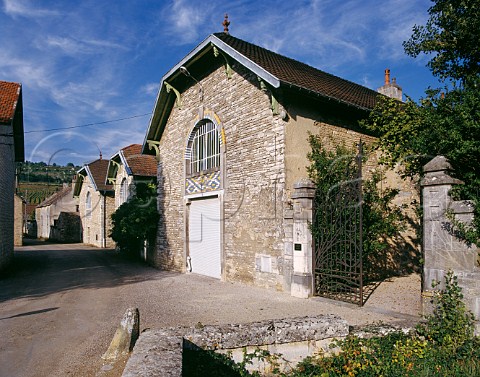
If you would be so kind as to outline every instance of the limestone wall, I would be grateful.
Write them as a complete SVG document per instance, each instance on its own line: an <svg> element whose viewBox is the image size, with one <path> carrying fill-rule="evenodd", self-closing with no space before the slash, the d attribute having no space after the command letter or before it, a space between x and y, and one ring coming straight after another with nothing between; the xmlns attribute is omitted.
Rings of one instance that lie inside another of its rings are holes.
<svg viewBox="0 0 480 377"><path fill-rule="evenodd" d="M116 179L114 186L115 192L115 209L119 207L124 202L121 193L121 186L124 179L125 179L127 192L126 193L126 199L130 198L134 193L133 176L128 175L124 165L120 164L117 172Z"/></svg>
<svg viewBox="0 0 480 377"><path fill-rule="evenodd" d="M230 80L221 66L202 80L204 91L204 113L217 118L225 130L225 143L223 147L221 178L223 185L217 193L220 197L224 220L222 232L223 236L223 275L226 280L233 280L254 284L281 288L282 277L283 235L282 223L285 179L284 172L284 129L282 120L272 115L269 94L259 90L258 78L238 67ZM157 244L158 249L156 265L185 272L185 256L187 251L186 234L186 198L184 194L185 149L190 133L199 118L200 100L198 85L190 88L182 94L182 108L175 107L171 113L160 143L159 190L159 209L161 216Z"/></svg>
<svg viewBox="0 0 480 377"><path fill-rule="evenodd" d="M37 221L37 232L38 238L49 239L51 236L51 227L55 225L55 221L58 220L59 216L61 212L76 212L77 209L78 199L73 197L72 191L58 199L53 203L47 206L36 208L35 212Z"/></svg>
<svg viewBox="0 0 480 377"><path fill-rule="evenodd" d="M24 215L23 207L24 208L22 198L15 194L14 199L14 246L22 246L23 242Z"/></svg>
<svg viewBox="0 0 480 377"><path fill-rule="evenodd" d="M79 196L79 209L82 225L83 243L98 247L114 247L114 242L108 235L111 228L111 213L113 213L115 202L114 198L109 196L103 196L100 192L96 191L88 176L85 176ZM90 193L91 197L91 211L87 211L86 204L87 193ZM107 225L106 230L104 226L105 222ZM104 236L106 235L105 243L104 240Z"/></svg>
<svg viewBox="0 0 480 377"><path fill-rule="evenodd" d="M349 327L346 321L336 316L330 315L322 316L272 320L241 324L210 326L203 326L196 328L171 328L142 332L132 355L128 361L122 376L131 377L151 375L162 376L181 376L189 366L184 353L190 352L201 352L205 350L213 350L224 353L230 351L235 361L241 361L244 347L249 353L259 348L267 350L274 355L282 352L281 367L295 366L298 361L319 352L330 352L329 346L333 339L339 339L349 335ZM271 372L268 363L258 363L248 366L251 371L256 370L265 373Z"/></svg>
<svg viewBox="0 0 480 377"><path fill-rule="evenodd" d="M450 165L444 156L437 156L424 167L425 175L422 181L423 207L424 218L423 223L424 265L423 284L424 312L428 314L431 310L431 297L434 290L443 288L443 282L446 274L450 269L458 278L458 284L463 290L464 300L469 310L474 313L477 323L477 333L480 329L480 284L479 249L474 244L470 244L462 239L456 228L456 224L452 220L452 216L458 221L464 223L467 227L473 222L473 204L468 201L454 201L449 194L453 186L464 183L449 176ZM434 281L442 283L435 288L431 285Z"/></svg>
<svg viewBox="0 0 480 377"><path fill-rule="evenodd" d="M0 138L0 216L0 270L8 265L13 258L14 236L14 198L15 176L14 148L13 139L10 135L13 134L13 127L6 125L1 125L2 131Z"/></svg>

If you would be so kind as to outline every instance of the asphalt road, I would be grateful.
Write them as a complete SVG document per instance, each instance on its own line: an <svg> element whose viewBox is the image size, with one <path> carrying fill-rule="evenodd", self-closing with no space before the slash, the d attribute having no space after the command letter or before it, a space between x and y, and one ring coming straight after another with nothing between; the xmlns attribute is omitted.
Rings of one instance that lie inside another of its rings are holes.
<svg viewBox="0 0 480 377"><path fill-rule="evenodd" d="M105 372L101 356L107 349L126 309L130 307L140 308L140 330L174 326L193 326L199 322L205 324L243 323L274 318L284 318L323 314L336 314L347 320L351 326L378 322L402 324L417 321L420 308L420 277L416 275L388 280L380 285L362 308L353 305L320 298L300 299L292 297L288 294L262 288L227 282L192 274L179 274L161 271L127 259L112 250L98 249L80 244L67 245L39 243L15 249L15 270L9 275L0 277L0 377L80 377L117 377L121 375L121 367L117 364L113 370Z"/></svg>
<svg viewBox="0 0 480 377"><path fill-rule="evenodd" d="M150 297L143 291L140 283L148 281L152 282L163 277L158 270L127 260L111 250L102 250L78 244L67 245L49 244L41 244L33 246L25 246L17 249L15 257L15 271L0 279L0 377L83 376L94 376L102 366L101 355L105 352L126 309L131 306L140 306L145 319Z"/></svg>

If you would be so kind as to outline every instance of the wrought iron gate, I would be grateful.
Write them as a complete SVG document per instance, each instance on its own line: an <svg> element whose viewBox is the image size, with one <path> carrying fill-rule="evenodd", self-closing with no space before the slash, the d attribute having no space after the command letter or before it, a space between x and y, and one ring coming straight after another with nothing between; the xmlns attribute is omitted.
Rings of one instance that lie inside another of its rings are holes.
<svg viewBox="0 0 480 377"><path fill-rule="evenodd" d="M314 205L314 220L317 230L314 235L314 274L315 294L321 296L343 301L351 302L362 306L364 303L362 253L362 244L363 240L362 229L362 144L360 140L357 155L349 158L355 159L348 167L345 172L345 180L328 189L328 195L316 193Z"/></svg>

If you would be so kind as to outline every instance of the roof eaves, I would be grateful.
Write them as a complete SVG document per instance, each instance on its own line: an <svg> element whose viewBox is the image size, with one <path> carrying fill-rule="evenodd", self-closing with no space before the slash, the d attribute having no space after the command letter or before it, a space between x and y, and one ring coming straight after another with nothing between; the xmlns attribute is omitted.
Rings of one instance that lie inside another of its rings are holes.
<svg viewBox="0 0 480 377"><path fill-rule="evenodd" d="M311 95L315 95L318 97L322 97L330 101L334 101L340 104L344 105L368 112L372 110L371 108L366 107L355 104L351 102L340 99L336 97L330 96L324 93L303 87L293 83L285 81L282 81L282 84L289 86L291 88L295 88L301 91L305 91Z"/></svg>
<svg viewBox="0 0 480 377"><path fill-rule="evenodd" d="M132 172L132 171L128 163L128 159L125 156L123 150L121 150L120 153L120 159L122 164L123 164L128 175L133 175Z"/></svg>
<svg viewBox="0 0 480 377"><path fill-rule="evenodd" d="M84 167L86 168L85 169L91 182L93 183L95 191L99 191L96 183L92 173L88 165Z"/></svg>
<svg viewBox="0 0 480 377"><path fill-rule="evenodd" d="M206 39L202 41L199 45L188 54L162 77L156 100L154 106L154 110L151 115L148 129L146 133L142 147L143 153L148 153L148 139L151 134L152 127L157 126L153 124L156 118L155 110L163 97L168 95L166 91L164 83L180 75L180 67L185 66L187 62L191 61L209 45L214 45L235 60L246 67L271 86L275 88L280 88L280 80L269 72L230 46L211 33Z"/></svg>
<svg viewBox="0 0 480 377"><path fill-rule="evenodd" d="M83 185L83 179L85 175L85 172L84 174L80 173L85 169L83 167L77 172L77 176L73 190L73 195L74 197L78 197L80 193L82 185Z"/></svg>

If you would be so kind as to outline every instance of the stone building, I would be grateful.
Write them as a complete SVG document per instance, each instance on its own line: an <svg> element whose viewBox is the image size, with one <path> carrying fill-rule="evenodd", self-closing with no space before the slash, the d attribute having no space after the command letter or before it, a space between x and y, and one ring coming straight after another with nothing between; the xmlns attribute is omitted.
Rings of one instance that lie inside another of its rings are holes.
<svg viewBox="0 0 480 377"><path fill-rule="evenodd" d="M73 195L78 198L79 211L82 227L82 237L83 243L103 248L110 248L115 246L113 241L109 235L111 227L111 215L114 211L115 204L114 191L113 185L105 184L109 162L101 158L85 165L78 171L73 191Z"/></svg>
<svg viewBox="0 0 480 377"><path fill-rule="evenodd" d="M78 212L62 212L58 215L58 219L56 219L54 224L51 228L50 237L51 240L62 243L77 243L82 242L82 225L80 216Z"/></svg>
<svg viewBox="0 0 480 377"><path fill-rule="evenodd" d="M143 146L143 153L155 154L158 161L158 205L160 216L155 263L160 268L201 274L228 281L236 281L294 293L294 261L311 274L311 255L294 253L294 238L299 236L293 225L293 192L295 183L307 177L309 134L321 135L324 144L330 146L341 142L351 147L362 140L374 140L358 127L358 121L365 118L376 103L377 92L234 37L227 32L210 35L163 76ZM307 235L297 244L310 247ZM299 284L312 284L307 281Z"/></svg>
<svg viewBox="0 0 480 377"><path fill-rule="evenodd" d="M25 207L26 203L24 201L19 195L15 194L14 199L14 246L23 246L23 235L26 224L25 217Z"/></svg>
<svg viewBox="0 0 480 377"><path fill-rule="evenodd" d="M37 223L37 237L43 239L50 239L55 240L51 232L53 227L56 225L61 212L77 212L78 208L78 198L74 198L72 192L72 185L64 185L61 189L47 198L38 205L35 211L35 216ZM82 229L79 228L76 233L80 233Z"/></svg>
<svg viewBox="0 0 480 377"><path fill-rule="evenodd" d="M132 144L123 148L111 157L108 168L106 183L114 186L115 194L115 209L117 208L135 194L135 188L138 183L150 183L156 180L157 170L157 164L154 156L141 154L142 145L138 144Z"/></svg>
<svg viewBox="0 0 480 377"><path fill-rule="evenodd" d="M20 162L24 160L23 108L22 99L22 89L21 84L9 82L0 81L0 192L0 270L6 267L13 260L14 240L14 200L16 179L15 178L15 163Z"/></svg>

